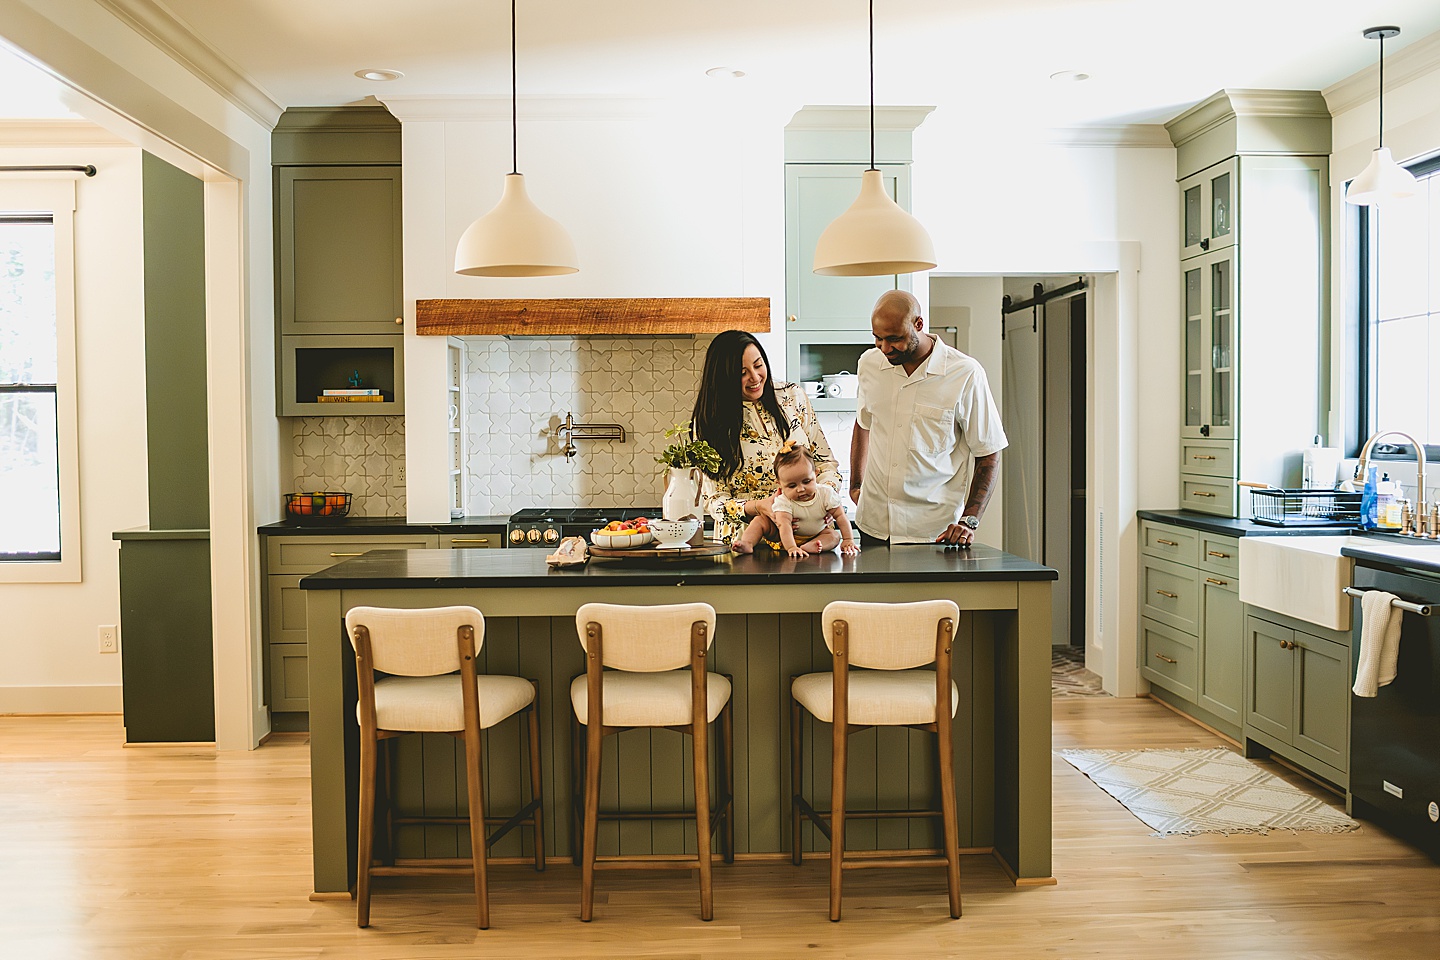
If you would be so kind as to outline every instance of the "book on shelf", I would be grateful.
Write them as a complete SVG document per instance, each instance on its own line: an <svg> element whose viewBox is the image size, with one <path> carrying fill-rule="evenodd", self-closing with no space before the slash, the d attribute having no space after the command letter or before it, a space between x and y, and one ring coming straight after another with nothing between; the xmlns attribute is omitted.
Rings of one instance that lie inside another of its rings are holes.
<svg viewBox="0 0 1440 960"><path fill-rule="evenodd" d="M326 403L367 402L383 402L385 398L378 394L356 395L343 395L339 396L322 394L316 397L316 402Z"/></svg>
<svg viewBox="0 0 1440 960"><path fill-rule="evenodd" d="M377 396L381 394L380 388L343 388L341 389L323 389L321 395L335 397L360 396Z"/></svg>

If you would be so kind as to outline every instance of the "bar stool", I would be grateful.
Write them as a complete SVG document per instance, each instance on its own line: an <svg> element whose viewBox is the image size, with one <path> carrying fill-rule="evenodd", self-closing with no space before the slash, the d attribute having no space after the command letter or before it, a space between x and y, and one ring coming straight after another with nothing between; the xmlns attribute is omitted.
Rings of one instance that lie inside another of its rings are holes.
<svg viewBox="0 0 1440 960"><path fill-rule="evenodd" d="M713 640L716 614L705 602L640 607L589 602L576 613L577 633L586 654L587 673L571 683L575 722L571 744L577 790L583 781L583 801L572 793L572 806L580 821L582 882L580 919L592 920L595 869L699 869L702 920L712 920L711 843L718 826L723 859L733 863L733 739L730 704L731 686L728 677L707 671L708 654ZM663 728L691 734L695 807L683 811L600 812L602 740L607 736L636 727ZM598 825L600 820L695 819L697 852L695 859L663 860L596 855ZM719 791L712 811L707 726L719 717Z"/></svg>
<svg viewBox="0 0 1440 960"><path fill-rule="evenodd" d="M357 871L357 926L369 926L371 876L430 875L466 870L473 873L478 928L489 928L486 849L521 823L533 827L536 871L544 870L544 840L536 684L520 677L476 674L476 658L484 642L484 617L474 607L456 606L422 609L399 609L359 606L346 613L346 627L356 654L358 689L357 717L360 727L359 816ZM447 864L374 864L378 743L418 732L443 732L464 740L468 816L463 818L414 817L394 822L468 823L472 856ZM528 713L530 801L511 818L485 818L484 810L482 731L520 712ZM487 839L486 821L504 825Z"/></svg>
<svg viewBox="0 0 1440 960"><path fill-rule="evenodd" d="M792 861L801 863L801 815L809 818L830 841L829 863L830 921L840 920L843 870L862 867L946 866L951 918L961 917L961 907L952 744L952 721L959 704L959 689L950 678L953 635L959 612L956 604L945 599L910 603L831 602L822 613L823 636L832 654L833 671L799 676L792 683L791 721ZM850 811L845 807L848 735L873 726L903 726L937 733L941 810ZM944 857L917 857L905 851L883 851L891 856L851 858L845 856L845 823L847 818L910 818L939 817L943 820ZM819 812L802 796L801 760L801 708L832 727L831 810ZM935 670L914 669L934 662Z"/></svg>

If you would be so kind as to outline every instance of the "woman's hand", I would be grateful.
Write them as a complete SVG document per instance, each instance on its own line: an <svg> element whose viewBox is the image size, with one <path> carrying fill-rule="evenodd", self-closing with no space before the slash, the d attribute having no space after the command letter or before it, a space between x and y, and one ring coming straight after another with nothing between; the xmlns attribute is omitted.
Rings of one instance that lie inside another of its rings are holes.
<svg viewBox="0 0 1440 960"><path fill-rule="evenodd" d="M774 496L763 499L752 499L746 501L747 509L747 513L752 516L762 516L769 520L774 521L773 508Z"/></svg>

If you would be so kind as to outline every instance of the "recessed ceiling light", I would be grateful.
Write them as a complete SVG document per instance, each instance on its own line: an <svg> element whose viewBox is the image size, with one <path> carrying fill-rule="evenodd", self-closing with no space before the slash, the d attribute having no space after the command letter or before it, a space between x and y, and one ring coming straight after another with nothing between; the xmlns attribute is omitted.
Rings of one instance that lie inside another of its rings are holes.
<svg viewBox="0 0 1440 960"><path fill-rule="evenodd" d="M736 79L744 77L746 75L744 71L728 67L719 66L711 68L706 71L706 75L713 78L726 79Z"/></svg>
<svg viewBox="0 0 1440 960"><path fill-rule="evenodd" d="M1059 82L1079 82L1091 79L1089 74L1073 70L1065 70L1051 74L1049 79Z"/></svg>
<svg viewBox="0 0 1440 960"><path fill-rule="evenodd" d="M355 76L367 80L380 82L397 80L403 78L404 74L400 71L385 69L376 69L372 68L359 70L355 72Z"/></svg>

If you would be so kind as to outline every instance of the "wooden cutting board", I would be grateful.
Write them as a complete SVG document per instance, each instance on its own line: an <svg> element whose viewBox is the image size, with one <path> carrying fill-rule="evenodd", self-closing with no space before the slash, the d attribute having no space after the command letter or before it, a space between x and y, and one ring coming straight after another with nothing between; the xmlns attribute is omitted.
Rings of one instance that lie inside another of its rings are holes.
<svg viewBox="0 0 1440 960"><path fill-rule="evenodd" d="M661 549L648 546L625 548L610 548L591 545L589 549L589 556L604 559L688 560L726 556L730 553L730 547L717 541L702 541L702 546L689 546L679 549Z"/></svg>

